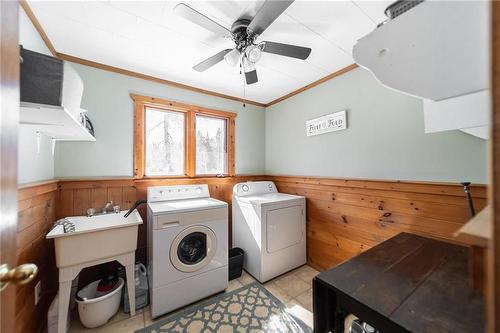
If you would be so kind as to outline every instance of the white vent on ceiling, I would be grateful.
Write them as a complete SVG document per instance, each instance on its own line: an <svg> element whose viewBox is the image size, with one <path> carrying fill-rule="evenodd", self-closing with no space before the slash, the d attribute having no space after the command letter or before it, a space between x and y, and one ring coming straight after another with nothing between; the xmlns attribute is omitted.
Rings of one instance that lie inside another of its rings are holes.
<svg viewBox="0 0 500 333"><path fill-rule="evenodd" d="M387 17L391 20L401 15L424 1L425 0L398 0L386 8L385 13Z"/></svg>

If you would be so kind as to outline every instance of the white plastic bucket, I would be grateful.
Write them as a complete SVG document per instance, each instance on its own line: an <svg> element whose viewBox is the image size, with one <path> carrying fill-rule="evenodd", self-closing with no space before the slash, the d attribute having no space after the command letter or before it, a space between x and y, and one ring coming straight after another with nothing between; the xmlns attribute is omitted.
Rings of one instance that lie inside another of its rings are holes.
<svg viewBox="0 0 500 333"><path fill-rule="evenodd" d="M120 277L119 280L115 287L108 293L99 297L95 297L100 280L95 281L80 290L77 294L78 311L81 322L86 328L94 328L105 324L118 310L120 303L122 290L124 285L124 280Z"/></svg>

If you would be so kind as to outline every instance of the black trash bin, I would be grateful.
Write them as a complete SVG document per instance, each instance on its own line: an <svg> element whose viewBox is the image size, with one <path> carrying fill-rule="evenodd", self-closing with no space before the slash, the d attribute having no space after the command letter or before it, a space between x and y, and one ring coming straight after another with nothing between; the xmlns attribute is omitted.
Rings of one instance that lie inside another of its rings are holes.
<svg viewBox="0 0 500 333"><path fill-rule="evenodd" d="M242 274L244 256L244 252L243 249L239 248L232 248L229 252L229 281L240 277Z"/></svg>

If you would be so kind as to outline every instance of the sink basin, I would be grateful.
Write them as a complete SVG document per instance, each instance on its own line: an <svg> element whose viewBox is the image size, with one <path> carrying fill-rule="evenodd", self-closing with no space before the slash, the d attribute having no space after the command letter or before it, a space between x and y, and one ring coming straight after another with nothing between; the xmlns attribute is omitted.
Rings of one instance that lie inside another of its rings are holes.
<svg viewBox="0 0 500 333"><path fill-rule="evenodd" d="M142 218L136 209L126 218L123 217L126 211L101 215L96 215L91 217L83 216L67 217L66 219L75 225L75 232L64 233L63 226L59 225L53 228L46 236L47 239L54 239L55 244L56 264L58 268L76 265L91 261L102 260L122 254L135 251L137 245L138 225L143 223Z"/></svg>

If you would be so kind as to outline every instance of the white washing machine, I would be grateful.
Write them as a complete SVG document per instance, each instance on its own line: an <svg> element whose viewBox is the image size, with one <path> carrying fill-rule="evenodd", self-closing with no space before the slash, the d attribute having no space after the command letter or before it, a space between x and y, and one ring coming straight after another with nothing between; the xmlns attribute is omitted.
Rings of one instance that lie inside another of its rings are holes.
<svg viewBox="0 0 500 333"><path fill-rule="evenodd" d="M156 317L226 289L228 285L228 208L226 202L210 198L208 185L180 185L178 186L161 186L148 188L148 254L151 309L152 317Z"/></svg>
<svg viewBox="0 0 500 333"><path fill-rule="evenodd" d="M279 193L274 183L270 181L260 181L258 182L249 182L236 184L233 189L232 216L232 228L233 246L242 248L245 252L244 268L260 282L264 282L306 263L306 214L305 198L301 196Z"/></svg>

